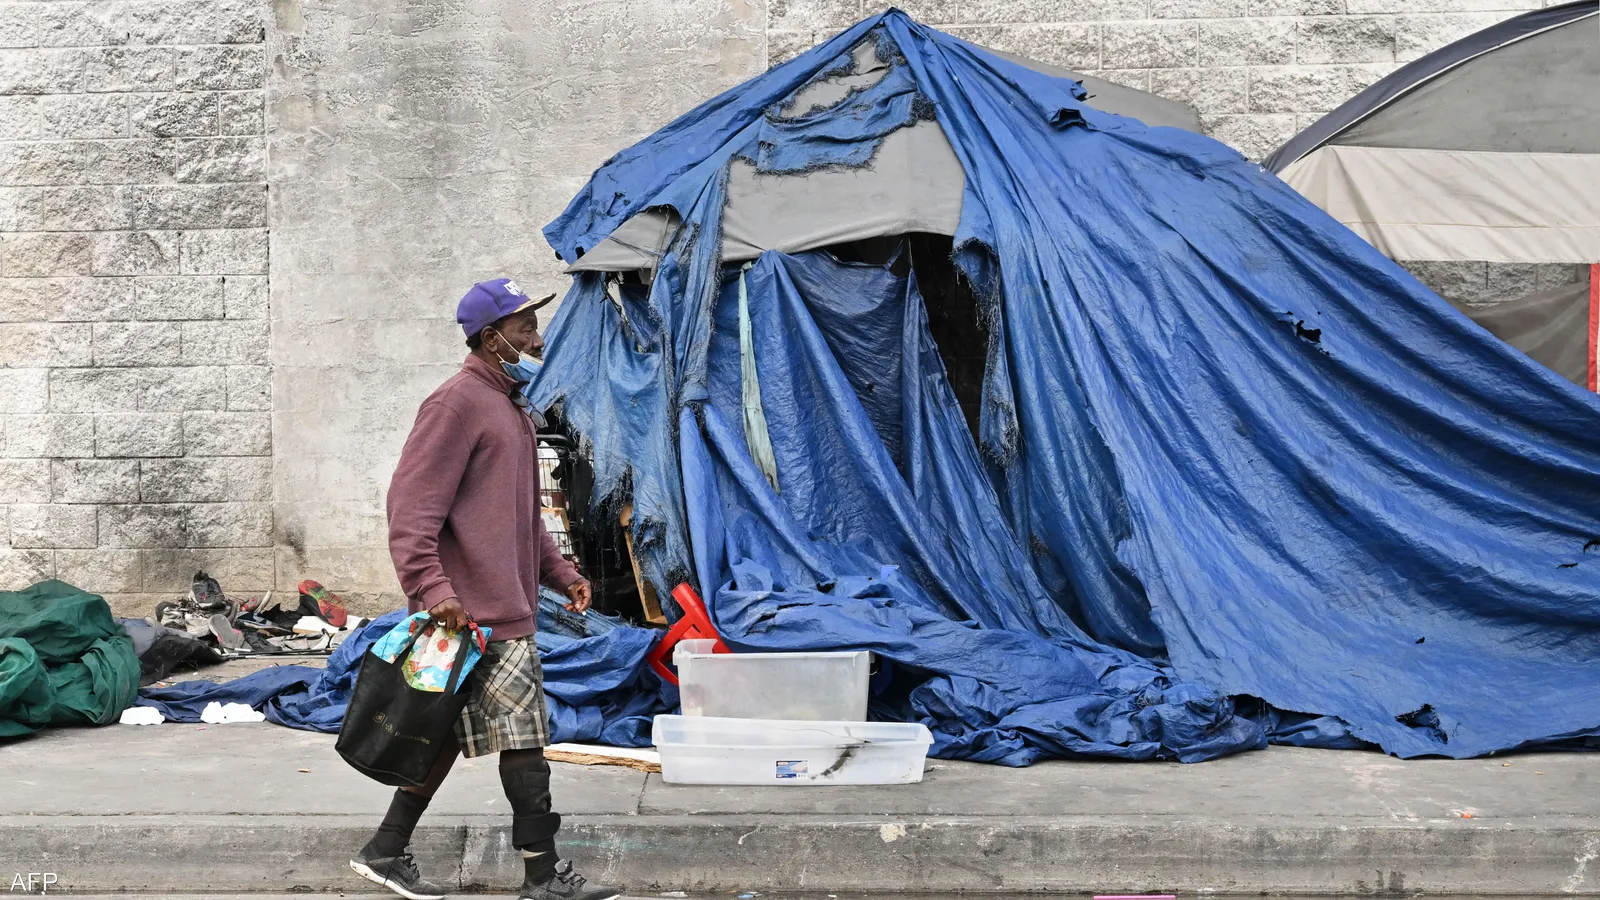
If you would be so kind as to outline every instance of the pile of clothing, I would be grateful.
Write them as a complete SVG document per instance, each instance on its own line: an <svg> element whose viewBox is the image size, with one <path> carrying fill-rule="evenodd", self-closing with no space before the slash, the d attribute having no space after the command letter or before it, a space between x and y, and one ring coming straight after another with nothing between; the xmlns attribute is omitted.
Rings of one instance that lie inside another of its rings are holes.
<svg viewBox="0 0 1600 900"><path fill-rule="evenodd" d="M338 597L314 580L299 583L297 605L287 610L272 602L272 593L235 602L227 597L217 580L201 570L195 574L187 597L158 604L151 619L126 619L121 622L134 643L141 666L141 684L147 685L164 679L178 667L195 667L214 664L230 658L263 655L288 656L327 656L367 620L350 616Z"/></svg>
<svg viewBox="0 0 1600 900"><path fill-rule="evenodd" d="M48 581L19 592L0 592L0 740L25 736L49 726L94 726L112 723L137 698L140 667L132 641L113 616L105 600L58 581Z"/></svg>

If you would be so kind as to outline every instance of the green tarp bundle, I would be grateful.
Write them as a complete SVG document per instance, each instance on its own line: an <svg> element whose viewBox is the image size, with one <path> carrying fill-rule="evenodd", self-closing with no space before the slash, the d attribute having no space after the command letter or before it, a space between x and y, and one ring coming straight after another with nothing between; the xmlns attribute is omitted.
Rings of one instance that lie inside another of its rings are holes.
<svg viewBox="0 0 1600 900"><path fill-rule="evenodd" d="M0 592L0 740L30 734L48 726L104 725L116 721L137 697L140 669L131 640L115 618L105 600L59 581L48 581L19 592Z"/></svg>

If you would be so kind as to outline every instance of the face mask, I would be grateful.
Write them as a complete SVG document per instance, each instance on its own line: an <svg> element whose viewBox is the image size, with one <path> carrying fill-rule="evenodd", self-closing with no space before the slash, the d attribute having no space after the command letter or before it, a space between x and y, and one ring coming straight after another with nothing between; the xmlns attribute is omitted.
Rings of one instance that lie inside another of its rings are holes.
<svg viewBox="0 0 1600 900"><path fill-rule="evenodd" d="M530 383L542 365L542 361L525 352L519 352L519 358L513 362L507 362L499 356L499 352L495 351L503 370L511 379L520 384ZM509 347L513 346L504 337L496 332L502 343Z"/></svg>

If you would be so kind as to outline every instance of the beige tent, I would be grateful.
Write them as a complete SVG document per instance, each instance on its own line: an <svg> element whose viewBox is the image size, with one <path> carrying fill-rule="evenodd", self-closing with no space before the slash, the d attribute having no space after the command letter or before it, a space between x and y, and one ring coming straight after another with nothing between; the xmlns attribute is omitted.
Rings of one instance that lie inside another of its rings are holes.
<svg viewBox="0 0 1600 900"><path fill-rule="evenodd" d="M1460 40L1398 70L1309 127L1268 158L1265 166L1393 259L1505 263L1575 263L1591 265L1589 282L1565 285L1483 309L1463 309L1485 328L1576 383L1596 388L1596 350L1600 340L1600 198L1600 3L1584 0L1521 15Z"/></svg>

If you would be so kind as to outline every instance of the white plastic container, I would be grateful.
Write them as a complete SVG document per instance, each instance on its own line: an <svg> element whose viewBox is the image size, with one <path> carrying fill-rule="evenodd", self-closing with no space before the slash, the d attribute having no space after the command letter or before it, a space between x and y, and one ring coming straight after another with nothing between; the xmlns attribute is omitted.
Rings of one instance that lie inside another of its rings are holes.
<svg viewBox="0 0 1600 900"><path fill-rule="evenodd" d="M661 758L663 780L672 784L759 785L902 784L921 782L932 735L922 724L764 720L660 715L654 719L653 739Z"/></svg>
<svg viewBox="0 0 1600 900"><path fill-rule="evenodd" d="M871 655L867 651L712 654L713 640L685 640L673 649L684 716L817 721L866 721Z"/></svg>

